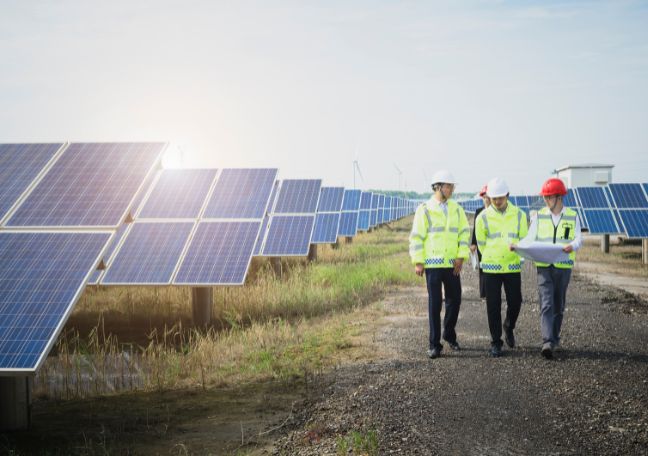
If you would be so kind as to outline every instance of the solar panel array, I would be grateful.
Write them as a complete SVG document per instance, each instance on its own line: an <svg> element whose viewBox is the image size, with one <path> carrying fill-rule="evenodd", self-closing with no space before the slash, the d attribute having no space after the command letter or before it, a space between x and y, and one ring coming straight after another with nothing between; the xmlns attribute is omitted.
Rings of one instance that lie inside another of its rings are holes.
<svg viewBox="0 0 648 456"><path fill-rule="evenodd" d="M583 228L594 234L625 234L630 238L648 238L648 183L612 183L605 186L585 186L568 189L568 193L564 198L564 204L576 210ZM545 206L543 199L537 195L510 196L511 202L526 211L539 209ZM479 198L459 203L469 212L473 212L483 204Z"/></svg>
<svg viewBox="0 0 648 456"><path fill-rule="evenodd" d="M0 372L34 372L45 358L86 284L119 285L185 285L202 286L243 284L253 253L272 256L307 255L310 243L335 242L338 232L356 234L362 198L368 193L336 187L321 187L321 180L276 180L277 169L233 169L155 170L166 147L165 143L54 143L50 144L3 144L0 150ZM379 204L370 210L382 212L378 224L391 221L413 211L413 203L400 198L377 195ZM105 265L105 269L97 270L99 264Z"/></svg>

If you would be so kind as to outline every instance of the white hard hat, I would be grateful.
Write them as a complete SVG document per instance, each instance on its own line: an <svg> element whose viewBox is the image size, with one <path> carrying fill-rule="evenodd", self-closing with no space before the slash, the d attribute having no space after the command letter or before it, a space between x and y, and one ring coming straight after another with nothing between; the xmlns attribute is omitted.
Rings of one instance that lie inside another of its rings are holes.
<svg viewBox="0 0 648 456"><path fill-rule="evenodd" d="M432 185L439 183L456 184L456 181L454 177L449 171L445 170L440 170L436 172L435 173L432 178Z"/></svg>
<svg viewBox="0 0 648 456"><path fill-rule="evenodd" d="M506 182L501 178L497 177L490 180L487 185L487 195L491 198L506 196L509 192L509 188Z"/></svg>

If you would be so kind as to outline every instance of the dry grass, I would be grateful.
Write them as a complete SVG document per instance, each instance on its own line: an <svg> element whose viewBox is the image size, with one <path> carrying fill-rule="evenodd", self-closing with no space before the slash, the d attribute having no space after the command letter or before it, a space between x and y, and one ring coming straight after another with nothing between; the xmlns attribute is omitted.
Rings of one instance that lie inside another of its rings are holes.
<svg viewBox="0 0 648 456"><path fill-rule="evenodd" d="M577 254L577 268L579 263L587 263L587 270L599 272L617 274L634 277L648 277L648 266L640 264L642 260L641 253L641 245L630 245L626 244L616 245L610 245L610 250L608 254L602 252L599 245L593 242L589 242L584 244Z"/></svg>

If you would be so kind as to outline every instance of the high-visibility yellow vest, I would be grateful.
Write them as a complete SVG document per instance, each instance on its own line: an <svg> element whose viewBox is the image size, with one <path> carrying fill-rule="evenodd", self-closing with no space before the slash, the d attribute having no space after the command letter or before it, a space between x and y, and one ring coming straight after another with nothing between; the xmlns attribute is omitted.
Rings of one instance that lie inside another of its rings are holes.
<svg viewBox="0 0 648 456"><path fill-rule="evenodd" d="M468 259L469 255L470 228L463 208L453 200L447 200L447 216L437 202L431 201L422 204L417 208L410 237L410 246L409 250L411 258L413 264L423 264L425 268L436 268L453 267L456 258Z"/></svg>
<svg viewBox="0 0 648 456"><path fill-rule="evenodd" d="M521 263L519 255L509 248L510 244L517 243L527 235L528 227L526 215L521 209L508 202L506 210L502 213L495 208L492 204L480 213L475 223L475 233L479 249L482 254L481 267L484 273L508 273L521 271Z"/></svg>
<svg viewBox="0 0 648 456"><path fill-rule="evenodd" d="M558 225L554 227L550 209L546 207L538 211L537 216L537 228L536 241L567 245L575 239L576 231L576 223L577 213L573 209L565 208ZM562 262L554 263L554 267L564 269L569 269L573 268L575 259L575 251L569 253L569 260ZM535 262L536 266L545 267L550 265L547 263Z"/></svg>

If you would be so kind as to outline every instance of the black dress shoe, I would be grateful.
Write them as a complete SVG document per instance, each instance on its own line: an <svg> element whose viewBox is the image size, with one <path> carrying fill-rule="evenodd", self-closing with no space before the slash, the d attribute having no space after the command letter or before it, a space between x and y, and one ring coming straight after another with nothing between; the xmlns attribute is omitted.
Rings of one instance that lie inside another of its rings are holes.
<svg viewBox="0 0 648 456"><path fill-rule="evenodd" d="M502 351L500 347L496 346L492 346L490 350L489 351L489 355L494 358L498 358L502 356Z"/></svg>
<svg viewBox="0 0 648 456"><path fill-rule="evenodd" d="M460 349L460 347L457 341L452 342L448 341L447 342L451 349L455 351L459 351Z"/></svg>
<svg viewBox="0 0 648 456"><path fill-rule="evenodd" d="M438 358L441 355L442 347L441 348L437 348L429 349L427 353L429 358L432 359Z"/></svg>
<svg viewBox="0 0 648 456"><path fill-rule="evenodd" d="M508 328L504 328L505 337L505 341L507 345L511 348L515 348L515 339L514 334L512 329Z"/></svg>
<svg viewBox="0 0 648 456"><path fill-rule="evenodd" d="M549 342L545 342L547 343L544 343L541 350L541 354L544 358L548 359L552 359L553 357L553 347L551 343Z"/></svg>

